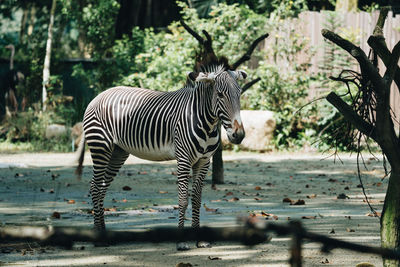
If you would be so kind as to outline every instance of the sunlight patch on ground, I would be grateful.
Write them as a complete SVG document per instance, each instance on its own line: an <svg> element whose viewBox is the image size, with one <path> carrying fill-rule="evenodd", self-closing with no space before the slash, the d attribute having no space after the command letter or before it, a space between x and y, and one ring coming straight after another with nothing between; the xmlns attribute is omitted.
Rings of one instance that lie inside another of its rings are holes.
<svg viewBox="0 0 400 267"><path fill-rule="evenodd" d="M119 256L97 256L81 257L77 258L72 256L71 254L71 258L69 257L62 258L56 259L46 259L48 260L42 259L40 261L40 266L66 266L66 262L68 262L68 266L97 266L105 264L118 262L121 260ZM34 261L26 263L25 261L26 264L30 265L31 262L34 265L32 266L37 266L37 262ZM24 264L24 262L15 262L14 264Z"/></svg>
<svg viewBox="0 0 400 267"><path fill-rule="evenodd" d="M186 252L181 252L174 254L171 255L173 256L217 256L224 260L232 260L248 258L258 253L256 250L247 249L247 247L239 246L219 246L210 249L198 250L199 249L191 250L190 250Z"/></svg>

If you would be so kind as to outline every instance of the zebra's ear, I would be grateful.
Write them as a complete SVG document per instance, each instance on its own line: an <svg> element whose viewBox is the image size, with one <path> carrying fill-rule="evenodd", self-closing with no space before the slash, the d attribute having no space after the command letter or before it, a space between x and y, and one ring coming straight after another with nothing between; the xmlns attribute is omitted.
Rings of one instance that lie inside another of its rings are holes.
<svg viewBox="0 0 400 267"><path fill-rule="evenodd" d="M243 70L237 70L239 71L234 71L234 72L236 76L237 80L241 80L246 79L247 75L247 73Z"/></svg>
<svg viewBox="0 0 400 267"><path fill-rule="evenodd" d="M190 80L195 81L196 81L197 76L198 78L199 73L197 72L188 72L187 75L188 76Z"/></svg>
<svg viewBox="0 0 400 267"><path fill-rule="evenodd" d="M211 82L215 81L215 75L212 71L211 73L199 72L198 74L197 72L197 77L195 79L196 82Z"/></svg>

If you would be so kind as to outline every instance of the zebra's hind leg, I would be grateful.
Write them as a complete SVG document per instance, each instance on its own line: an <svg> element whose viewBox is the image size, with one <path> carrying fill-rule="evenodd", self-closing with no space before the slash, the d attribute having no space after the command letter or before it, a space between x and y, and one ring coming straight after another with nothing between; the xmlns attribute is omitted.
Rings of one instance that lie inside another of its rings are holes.
<svg viewBox="0 0 400 267"><path fill-rule="evenodd" d="M115 176L130 154L126 152L120 148L118 146L114 145L111 152L104 153L103 157L93 156L93 178L91 182L91 186L90 191L92 197L94 214L94 221L95 229L100 230L105 230L104 211L104 200L106 193L106 191Z"/></svg>
<svg viewBox="0 0 400 267"><path fill-rule="evenodd" d="M178 228L183 230L184 226L184 223L186 210L188 205L188 183L190 171L190 164L186 162L182 161L178 161L177 167L178 185L178 194L179 216ZM177 250L188 250L191 248L190 247L187 242L178 242L176 245Z"/></svg>
<svg viewBox="0 0 400 267"><path fill-rule="evenodd" d="M201 198L204 179L207 173L210 163L209 159L201 159L192 167L193 171L193 175L192 196L192 227L195 229L200 227L200 218ZM212 247L210 243L205 241L197 240L196 245L199 248L207 248Z"/></svg>

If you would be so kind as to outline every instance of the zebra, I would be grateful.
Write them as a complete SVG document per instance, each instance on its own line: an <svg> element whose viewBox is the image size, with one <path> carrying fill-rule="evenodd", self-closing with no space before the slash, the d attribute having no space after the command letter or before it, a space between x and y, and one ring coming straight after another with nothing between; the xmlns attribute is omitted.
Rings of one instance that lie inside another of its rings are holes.
<svg viewBox="0 0 400 267"><path fill-rule="evenodd" d="M240 102L241 88L237 81L247 78L246 72L241 70L234 71L229 69L225 61L219 61L200 66L201 71L189 73L186 84L182 89L171 92L163 92L140 88L126 87L122 86L111 88L101 93L90 102L84 114L83 123L84 135L83 142L87 142L93 161L93 176L90 186L90 191L93 203L95 228L101 230L105 228L103 203L107 189L121 167L130 154L140 158L154 161L177 160L178 197L179 209L179 228L184 228L184 218L188 203L188 186L190 171L192 171L192 228L198 228L200 224L199 219L203 182L210 164L210 159L219 145L219 132L217 127L219 120L226 130L229 141L237 145L241 142L245 134L240 115ZM189 249L186 243L181 242L176 246L180 250ZM79 164L78 168L82 168L84 149L81 148ZM210 246L205 242L197 241L197 247Z"/></svg>
<svg viewBox="0 0 400 267"><path fill-rule="evenodd" d="M206 47L202 59L198 60L193 72L188 73L185 85L177 91L165 92L122 86L111 88L101 93L90 102L84 114L83 121L84 136L81 140L77 173L81 176L85 141L90 149L93 162L93 175L90 185L90 193L93 201L94 223L95 229L105 230L103 201L108 187L130 154L140 158L154 161L177 160L178 199L179 212L178 221L178 228L183 228L186 210L188 205L188 187L190 174L192 171L192 228L200 228L200 211L203 183L209 167L211 158L220 144L218 125L220 122L225 129L229 140L234 144L240 144L244 137L245 133L240 115L240 102L241 88L237 82L248 77L245 71L235 69L243 62L249 58L257 43L269 35L264 35L256 40L245 55L231 66L225 57L218 58L212 49L211 38L207 32L203 31L208 40L202 38L181 21L184 28ZM177 242L177 250L191 249L186 242ZM211 247L208 242L197 240L196 247Z"/></svg>

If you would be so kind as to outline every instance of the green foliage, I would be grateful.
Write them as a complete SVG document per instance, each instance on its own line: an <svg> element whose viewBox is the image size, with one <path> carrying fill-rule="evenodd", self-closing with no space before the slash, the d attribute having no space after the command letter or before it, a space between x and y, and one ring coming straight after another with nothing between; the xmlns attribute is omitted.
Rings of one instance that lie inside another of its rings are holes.
<svg viewBox="0 0 400 267"><path fill-rule="evenodd" d="M26 111L17 113L15 116L5 119L0 127L0 143L13 144L30 143L29 149L36 151L51 151L66 152L71 150L71 140L68 132L64 135L57 138L45 139L45 132L48 125L55 123L59 123L65 120L53 111L41 112L37 106L36 108L30 108Z"/></svg>
<svg viewBox="0 0 400 267"><path fill-rule="evenodd" d="M159 90L169 91L178 89L182 87L186 79L186 73L192 70L194 65L194 60L199 47L198 42L188 33L184 29L178 22L174 22L169 27L169 33L160 32L156 33L151 30L146 30L144 52L137 55L135 61L137 68L137 72L130 75L121 80L124 85L137 86ZM215 51L220 55L225 55L233 62L244 53L253 40L267 31L264 26L265 22L264 17L256 14L248 9L233 5L220 4L212 8L209 19L200 19L195 10L190 8L182 2L178 2L183 9L182 13L183 17L195 31L200 32L204 29L213 37L213 46Z"/></svg>

